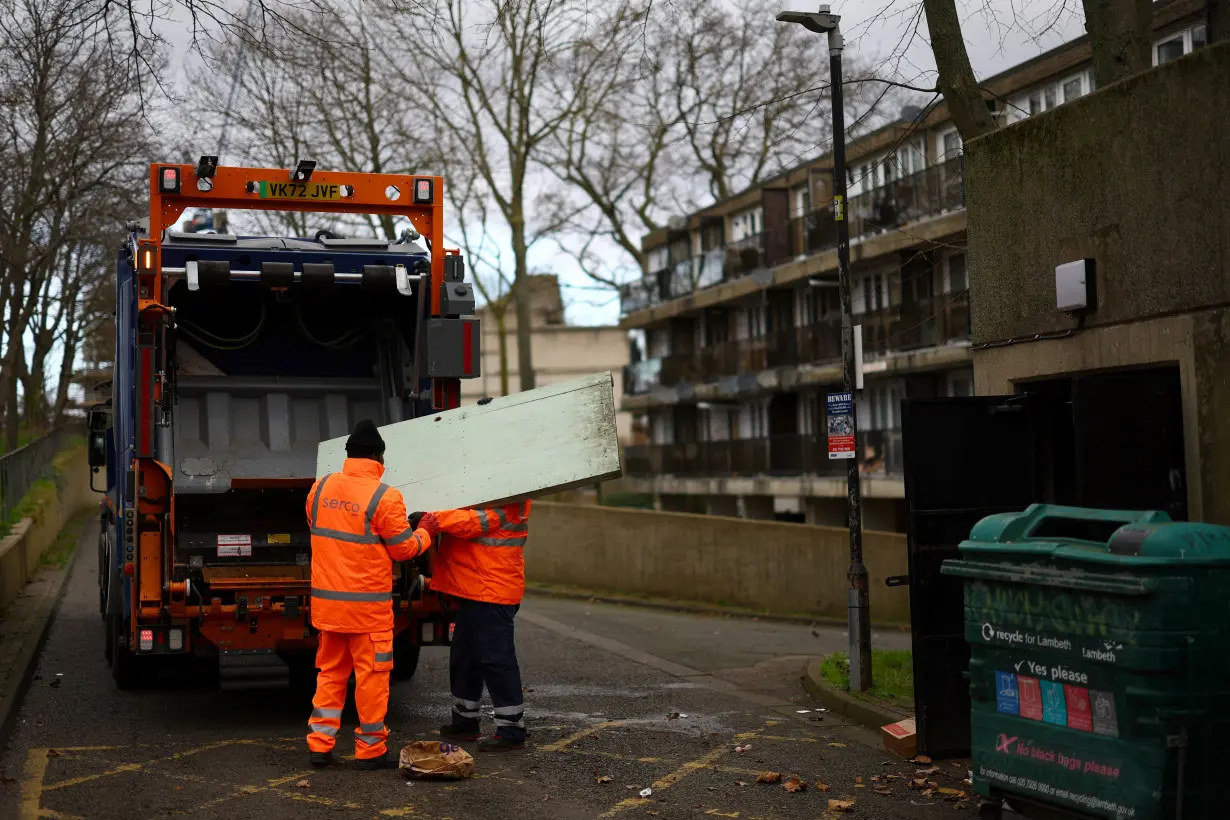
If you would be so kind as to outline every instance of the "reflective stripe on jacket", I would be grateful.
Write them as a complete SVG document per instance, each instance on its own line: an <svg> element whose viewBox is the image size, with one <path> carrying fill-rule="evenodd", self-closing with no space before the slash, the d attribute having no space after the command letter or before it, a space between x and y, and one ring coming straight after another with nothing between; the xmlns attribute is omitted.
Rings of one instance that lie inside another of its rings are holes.
<svg viewBox="0 0 1230 820"><path fill-rule="evenodd" d="M476 601L501 604L519 604L524 594L525 582L523 548L528 538L528 519L532 502L527 501L498 507L435 512L441 531L431 584L437 591Z"/></svg>
<svg viewBox="0 0 1230 820"><path fill-rule="evenodd" d="M307 498L307 513L312 536L311 579L311 613L313 626L320 630L350 633L384 632L393 630L392 587L392 562L412 559L428 549L432 541L426 530L410 530L401 492L380 482L385 467L369 459L346 459L341 473L328 474L315 483Z"/></svg>

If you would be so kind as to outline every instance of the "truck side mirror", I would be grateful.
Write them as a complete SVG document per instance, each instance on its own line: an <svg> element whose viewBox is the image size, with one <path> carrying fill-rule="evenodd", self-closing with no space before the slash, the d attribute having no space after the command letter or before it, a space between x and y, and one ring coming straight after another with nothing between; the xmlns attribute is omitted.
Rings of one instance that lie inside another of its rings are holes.
<svg viewBox="0 0 1230 820"><path fill-rule="evenodd" d="M106 431L90 431L88 445L88 463L91 468L100 468L106 465Z"/></svg>

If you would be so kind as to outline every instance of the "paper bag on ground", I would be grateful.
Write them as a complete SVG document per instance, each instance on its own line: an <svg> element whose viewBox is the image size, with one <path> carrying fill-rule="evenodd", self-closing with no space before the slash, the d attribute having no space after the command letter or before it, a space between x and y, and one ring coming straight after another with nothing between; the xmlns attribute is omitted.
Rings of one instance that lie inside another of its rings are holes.
<svg viewBox="0 0 1230 820"><path fill-rule="evenodd" d="M437 741L414 741L401 750L399 758L399 769L405 777L419 779L464 779L472 776L475 766L474 758L466 751L454 745Z"/></svg>
<svg viewBox="0 0 1230 820"><path fill-rule="evenodd" d="M616 425L612 375L608 372L498 398L483 406L471 405L379 427L386 446L384 483L401 490L410 510L438 510L517 501L607 480L621 475L619 442ZM345 436L319 443L316 477L340 470L345 459Z"/></svg>

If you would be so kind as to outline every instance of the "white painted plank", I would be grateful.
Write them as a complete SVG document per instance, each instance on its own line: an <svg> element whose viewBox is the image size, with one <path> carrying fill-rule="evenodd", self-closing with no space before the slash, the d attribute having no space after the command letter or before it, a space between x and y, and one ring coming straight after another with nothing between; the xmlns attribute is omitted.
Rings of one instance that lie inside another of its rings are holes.
<svg viewBox="0 0 1230 820"><path fill-rule="evenodd" d="M601 482L621 475L612 375L608 372L498 398L483 406L472 405L378 428L386 444L384 482L401 490L409 510L447 509L514 501ZM318 450L317 477L342 469L346 436L320 443Z"/></svg>

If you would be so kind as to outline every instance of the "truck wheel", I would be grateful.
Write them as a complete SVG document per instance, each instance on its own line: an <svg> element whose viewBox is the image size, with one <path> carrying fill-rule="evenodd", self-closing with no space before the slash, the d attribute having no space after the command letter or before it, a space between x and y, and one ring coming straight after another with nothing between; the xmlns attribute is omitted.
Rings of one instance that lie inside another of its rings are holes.
<svg viewBox="0 0 1230 820"><path fill-rule="evenodd" d="M106 601L109 579L110 551L109 547L108 524L104 519L101 524L98 547L99 555L99 607L100 615L106 620Z"/></svg>
<svg viewBox="0 0 1230 820"><path fill-rule="evenodd" d="M119 616L108 616L108 624L112 649L111 672L118 689L127 690L136 688L144 682L146 663L136 653L122 646L120 638L126 631L123 619Z"/></svg>
<svg viewBox="0 0 1230 820"><path fill-rule="evenodd" d="M403 640L394 639L394 666L391 676L394 681L409 681L415 674L420 656L421 646L412 643L408 640ZM409 635L408 630L402 635Z"/></svg>

